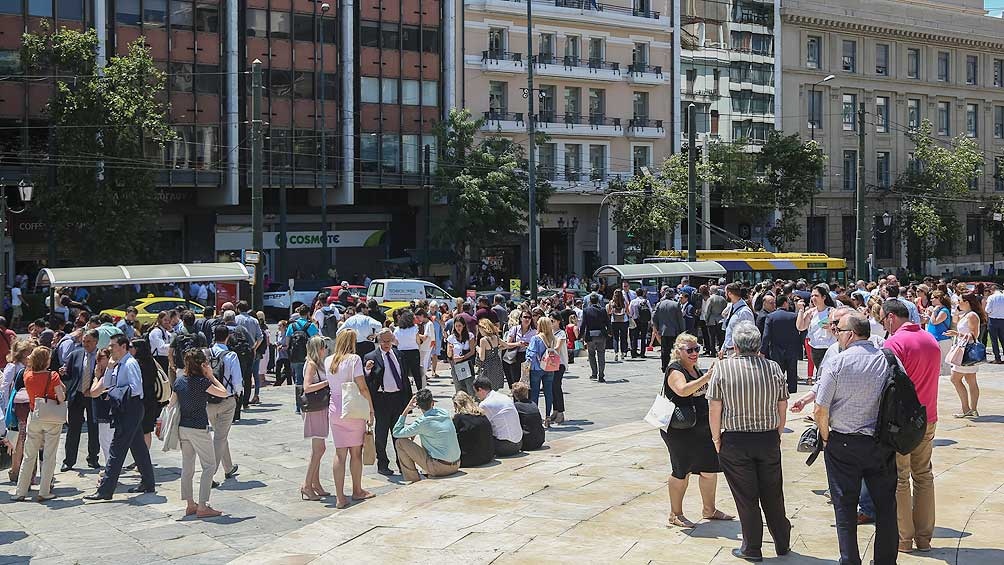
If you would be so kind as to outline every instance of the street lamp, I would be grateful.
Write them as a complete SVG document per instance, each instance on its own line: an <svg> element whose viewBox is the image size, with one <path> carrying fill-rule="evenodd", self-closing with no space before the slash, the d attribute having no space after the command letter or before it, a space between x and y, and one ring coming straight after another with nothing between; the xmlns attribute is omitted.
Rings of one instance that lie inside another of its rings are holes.
<svg viewBox="0 0 1004 565"><path fill-rule="evenodd" d="M809 119L811 140L815 141L815 125L816 123L815 116L817 108L821 108L821 104L817 105L815 102L816 87L835 78L835 75L830 74L813 84L810 89L810 101L811 109ZM810 217L814 217L814 197L815 191L814 189L810 197ZM820 119L822 118L821 111L820 113Z"/></svg>
<svg viewBox="0 0 1004 565"><path fill-rule="evenodd" d="M893 217L887 210L881 216L882 229L880 229L877 223L873 221L873 231L872 235L873 243L873 259L872 266L876 273L873 273L871 278L874 279L877 272L877 239L880 234L886 234L891 226Z"/></svg>
<svg viewBox="0 0 1004 565"><path fill-rule="evenodd" d="M326 87L324 60L324 17L330 9L330 5L326 2L320 5L321 14L318 20L319 31L318 36L318 42L320 51L319 60L320 90L319 94L320 100L320 124L321 164L320 168L321 182L321 246L322 260L321 269L324 274L331 261L331 257L328 244L328 221L327 216L328 198L327 183L328 185L327 172L325 98L325 85Z"/></svg>
<svg viewBox="0 0 1004 565"><path fill-rule="evenodd" d="M27 203L31 201L33 197L33 186L30 182L23 179L19 181L17 186L20 199L25 206L18 210L8 210L7 193L5 179L0 178L0 262L3 262L0 266L0 301L6 294L6 287L9 275L8 270L8 263L6 259L7 253L7 217L8 211L13 214L19 214L25 212Z"/></svg>

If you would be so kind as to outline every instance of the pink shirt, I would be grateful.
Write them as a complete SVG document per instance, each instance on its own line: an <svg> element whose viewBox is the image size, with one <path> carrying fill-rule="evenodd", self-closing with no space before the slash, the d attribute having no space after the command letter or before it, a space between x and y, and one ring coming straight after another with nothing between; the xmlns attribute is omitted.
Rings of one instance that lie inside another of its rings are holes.
<svg viewBox="0 0 1004 565"><path fill-rule="evenodd" d="M919 401L926 407L928 423L937 422L938 383L940 374L941 356L940 348L937 342L929 332L923 330L916 323L906 323L885 341L884 346L893 351L902 364L916 389Z"/></svg>

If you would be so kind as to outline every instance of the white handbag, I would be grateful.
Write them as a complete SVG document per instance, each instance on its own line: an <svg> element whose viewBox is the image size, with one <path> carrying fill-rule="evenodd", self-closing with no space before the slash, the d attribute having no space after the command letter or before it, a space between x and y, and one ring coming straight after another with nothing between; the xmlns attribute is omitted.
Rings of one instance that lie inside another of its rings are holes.
<svg viewBox="0 0 1004 565"><path fill-rule="evenodd" d="M473 377L470 364L466 361L463 361L454 365L454 370L458 381L462 381Z"/></svg>
<svg viewBox="0 0 1004 565"><path fill-rule="evenodd" d="M369 403L360 391L358 386L355 381L349 381L341 383L341 397L342 395L341 416L342 419L361 419L365 420L369 419L370 413Z"/></svg>
<svg viewBox="0 0 1004 565"><path fill-rule="evenodd" d="M675 410L675 404L660 392L656 397L650 409L644 419L648 423L654 427L667 431Z"/></svg>

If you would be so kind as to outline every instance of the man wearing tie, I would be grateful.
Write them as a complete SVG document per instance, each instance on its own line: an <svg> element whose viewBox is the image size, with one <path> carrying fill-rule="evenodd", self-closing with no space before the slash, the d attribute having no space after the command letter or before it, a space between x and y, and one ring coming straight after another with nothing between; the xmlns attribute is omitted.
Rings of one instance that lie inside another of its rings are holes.
<svg viewBox="0 0 1004 565"><path fill-rule="evenodd" d="M769 359L778 363L786 377L788 392L793 393L797 391L797 365L803 349L803 342L796 326L796 314L789 309L790 303L789 295L780 294L775 298L776 308L763 319L763 328L761 353ZM767 302L765 298L765 307Z"/></svg>
<svg viewBox="0 0 1004 565"><path fill-rule="evenodd" d="M373 402L375 417L375 444L377 455L378 473L385 475L395 474L390 468L386 449L387 437L399 416L408 404L413 395L410 380L402 377L403 364L398 350L393 347L394 337L392 330L385 328L377 333L378 348L364 356L364 374Z"/></svg>
<svg viewBox="0 0 1004 565"><path fill-rule="evenodd" d="M65 455L61 470L65 472L74 468L77 458L81 431L86 415L88 447L87 463L90 468L96 469L100 468L98 461L99 447L97 423L92 412L92 404L89 394L93 378L96 361L97 344L99 337L97 330L92 329L84 332L81 338L82 347L73 351L68 355L59 371L61 379L66 387L67 417L68 429L65 445Z"/></svg>

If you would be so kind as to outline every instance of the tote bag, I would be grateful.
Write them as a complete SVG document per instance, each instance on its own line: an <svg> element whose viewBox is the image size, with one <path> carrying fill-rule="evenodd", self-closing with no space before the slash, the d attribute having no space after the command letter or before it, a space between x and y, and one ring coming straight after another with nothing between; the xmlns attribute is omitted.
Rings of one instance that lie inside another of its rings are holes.
<svg viewBox="0 0 1004 565"><path fill-rule="evenodd" d="M342 403L341 410L341 419L368 419L370 413L369 404L360 391L358 385L353 381L348 381L341 384Z"/></svg>
<svg viewBox="0 0 1004 565"><path fill-rule="evenodd" d="M656 428L667 431L673 418L676 407L674 403L660 392L656 397L650 409L643 420Z"/></svg>
<svg viewBox="0 0 1004 565"><path fill-rule="evenodd" d="M35 399L34 407L30 416L33 421L48 423L56 423L61 424L67 422L67 406L65 402L60 402L56 399L47 398L50 390L52 390L52 376L59 377L54 372L49 378L45 392L44 397L39 397Z"/></svg>

